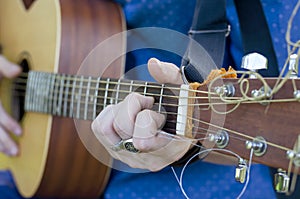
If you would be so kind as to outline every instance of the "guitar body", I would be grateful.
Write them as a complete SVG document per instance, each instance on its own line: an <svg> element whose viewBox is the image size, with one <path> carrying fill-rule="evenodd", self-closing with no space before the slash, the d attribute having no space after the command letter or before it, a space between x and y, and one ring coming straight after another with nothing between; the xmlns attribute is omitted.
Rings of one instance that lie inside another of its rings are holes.
<svg viewBox="0 0 300 199"><path fill-rule="evenodd" d="M2 47L2 53L11 61L17 63L24 62L28 65L30 70L34 70L57 73L76 74L83 60L97 44L114 34L122 31L124 27L123 17L119 7L112 2L96 0L3 0L0 3L0 43ZM0 154L0 169L7 169L11 171L19 191L24 197L79 198L95 198L102 194L110 173L110 168L97 160L86 150L79 137L72 119L52 116L43 114L30 112L23 115L21 122L24 131L22 137L16 140L20 148L20 154L16 157L10 157ZM120 59L107 69L105 75L114 78L120 78L125 68L121 67L124 60ZM1 100L9 112L13 108L9 85L1 84ZM111 162L111 158L102 146L98 143L97 150L101 151L106 162ZM119 47L111 46L118 54L123 49L124 40L118 42ZM94 68L93 75L100 73L101 68ZM92 135L90 127L85 132ZM89 126L90 122L85 124Z"/></svg>

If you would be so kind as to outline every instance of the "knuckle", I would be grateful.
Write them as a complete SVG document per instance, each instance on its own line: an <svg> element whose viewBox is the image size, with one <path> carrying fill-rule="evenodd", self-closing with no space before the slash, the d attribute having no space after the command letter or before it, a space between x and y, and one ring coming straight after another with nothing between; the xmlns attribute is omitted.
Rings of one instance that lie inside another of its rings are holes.
<svg viewBox="0 0 300 199"><path fill-rule="evenodd" d="M151 122L152 122L151 115L151 110L147 109L145 109L143 110L137 114L136 120L138 121L142 121L144 120L148 122L148 123Z"/></svg>
<svg viewBox="0 0 300 199"><path fill-rule="evenodd" d="M95 132L96 132L100 133L105 134L103 133L110 129L108 129L110 125L109 123L103 122L105 118L109 117L109 113L110 114L112 110L113 112L113 106L115 105L109 105L103 110L98 115L95 120L94 119L91 125L91 129Z"/></svg>

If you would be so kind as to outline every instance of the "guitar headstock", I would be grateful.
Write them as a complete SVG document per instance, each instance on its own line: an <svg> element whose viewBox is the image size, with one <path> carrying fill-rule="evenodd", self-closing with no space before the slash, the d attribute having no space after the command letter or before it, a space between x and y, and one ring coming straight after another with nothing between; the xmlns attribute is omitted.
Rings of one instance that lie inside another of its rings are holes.
<svg viewBox="0 0 300 199"><path fill-rule="evenodd" d="M300 133L298 133L300 112L300 79L280 79L270 78L264 79L260 77L255 79L247 79L242 77L237 79L219 79L206 86L198 88L193 118L195 121L193 131L197 138L205 140L201 143L208 148L223 148L229 151L232 151L245 159L250 159L250 150L253 150L253 161L291 173L295 172L300 173L296 168L300 166Z"/></svg>

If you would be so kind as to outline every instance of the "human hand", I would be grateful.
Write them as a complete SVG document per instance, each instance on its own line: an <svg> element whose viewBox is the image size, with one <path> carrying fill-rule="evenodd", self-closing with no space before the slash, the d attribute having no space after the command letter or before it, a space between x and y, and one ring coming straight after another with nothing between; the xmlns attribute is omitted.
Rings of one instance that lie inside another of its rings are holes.
<svg viewBox="0 0 300 199"><path fill-rule="evenodd" d="M20 126L11 116L6 113L2 105L1 100L0 101L0 152L2 152L10 156L14 156L18 154L18 148L16 144L11 138L9 135L9 132L13 133L18 136L22 134L22 130ZM16 76L21 72L21 68L5 59L4 57L0 55L0 77L3 77L12 78Z"/></svg>
<svg viewBox="0 0 300 199"><path fill-rule="evenodd" d="M190 149L191 142L176 139L172 139L172 136L165 135L160 129L163 125L165 121L165 116L156 112L151 110L154 102L153 98L140 95L136 93L133 93L129 95L121 102L116 105L111 105L105 108L92 123L92 128L95 135L113 157L125 163L134 168L147 169L152 171L156 171L161 169L179 159ZM176 66L170 63L160 62L158 59L153 58L148 61L148 68L151 75L160 83L169 83L182 84L181 74ZM130 139L131 137L134 147L140 151L139 153L134 153L124 150L116 151L111 148L122 140Z"/></svg>

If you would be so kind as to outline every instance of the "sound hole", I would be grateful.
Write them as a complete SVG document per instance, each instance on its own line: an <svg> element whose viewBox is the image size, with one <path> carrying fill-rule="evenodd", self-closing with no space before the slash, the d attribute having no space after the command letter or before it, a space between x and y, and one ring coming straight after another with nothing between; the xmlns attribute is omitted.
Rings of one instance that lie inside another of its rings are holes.
<svg viewBox="0 0 300 199"><path fill-rule="evenodd" d="M26 91L27 75L30 67L28 61L25 59L23 59L19 64L21 67L23 72L22 72L20 76L13 81L13 90L12 95L13 93L12 102L12 112L13 116L17 121L21 121L25 113L25 97Z"/></svg>

